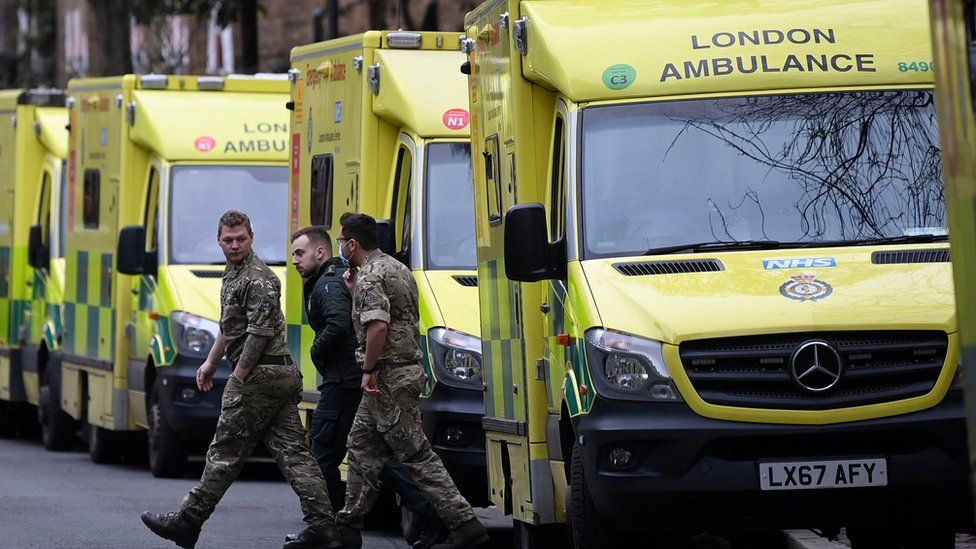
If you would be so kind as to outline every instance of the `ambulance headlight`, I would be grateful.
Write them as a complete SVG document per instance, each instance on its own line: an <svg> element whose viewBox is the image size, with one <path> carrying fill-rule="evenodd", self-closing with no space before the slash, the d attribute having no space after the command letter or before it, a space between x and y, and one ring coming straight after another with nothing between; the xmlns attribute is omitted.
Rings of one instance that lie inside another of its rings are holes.
<svg viewBox="0 0 976 549"><path fill-rule="evenodd" d="M588 331L585 336L586 355L591 376L598 385L597 389L603 395L609 398L635 400L669 401L673 402L682 400L674 384L670 373L665 363L662 343L640 337L601 328L596 328Z"/></svg>
<svg viewBox="0 0 976 549"><path fill-rule="evenodd" d="M458 331L442 328L433 328L428 333L428 350L439 381L452 386L463 388L480 388L482 367L481 342L479 338Z"/></svg>
<svg viewBox="0 0 976 549"><path fill-rule="evenodd" d="M219 324L215 321L182 311L175 311L170 316L170 323L171 335L179 353L194 358L206 358L214 342L219 331Z"/></svg>

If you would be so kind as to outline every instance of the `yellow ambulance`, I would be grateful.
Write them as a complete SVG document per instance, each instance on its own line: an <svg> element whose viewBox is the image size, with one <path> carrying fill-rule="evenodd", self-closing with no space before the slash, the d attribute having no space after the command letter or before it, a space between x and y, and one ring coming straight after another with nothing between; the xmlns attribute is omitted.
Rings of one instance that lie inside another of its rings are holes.
<svg viewBox="0 0 976 549"><path fill-rule="evenodd" d="M214 389L203 394L196 389L195 372L206 356L219 330L219 291L225 260L216 242L219 216L228 209L244 210L252 219L256 253L283 277L287 231L288 83L283 74L264 77L203 77L163 75L121 76L69 81L70 137L63 351L60 371L62 409L82 424L93 462L118 461L142 429L147 431L150 470L157 476L176 476L182 473L188 453L202 451L211 440L219 413L220 396L230 368L220 368Z"/></svg>
<svg viewBox="0 0 976 549"><path fill-rule="evenodd" d="M312 224L326 227L333 238L339 235L339 217L346 211L365 212L381 220L382 248L410 266L419 287L421 310L420 327L429 379L422 400L425 428L433 446L466 496L476 502L488 502L481 421L483 412L473 202L466 81L460 70L459 33L373 31L362 34L294 48L291 53L292 109L290 215L292 231ZM314 335L304 316L301 279L296 271L289 268L286 305L291 353L302 365L306 394L302 406L307 424L317 402L320 378L308 355Z"/></svg>
<svg viewBox="0 0 976 549"><path fill-rule="evenodd" d="M58 90L35 89L0 91L0 171L8 176L0 179L0 432L34 434L38 427L38 404L48 397L47 361L49 354L59 348L60 310L58 306L63 285L63 237L59 206L63 188L63 166L67 153L67 116L64 93ZM44 429L44 445L56 444L49 429Z"/></svg>
<svg viewBox="0 0 976 549"><path fill-rule="evenodd" d="M464 71L469 73L486 411L484 420L492 502L514 516L524 548L569 524L576 548L650 545L671 532L739 530L732 545L752 548L779 527L819 528L829 536L845 526L856 547L880 546L953 547L953 531L973 526L962 395L956 373L960 356L950 269L927 5L924 0L664 1L489 0L467 15Z"/></svg>

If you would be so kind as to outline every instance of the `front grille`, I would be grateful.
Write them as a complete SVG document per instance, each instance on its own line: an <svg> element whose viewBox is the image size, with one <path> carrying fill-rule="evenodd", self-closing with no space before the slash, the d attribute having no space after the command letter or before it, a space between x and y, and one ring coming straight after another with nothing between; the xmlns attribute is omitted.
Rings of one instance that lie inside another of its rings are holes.
<svg viewBox="0 0 976 549"><path fill-rule="evenodd" d="M922 249L916 250L878 251L872 253L872 262L875 264L897 264L920 263L928 263L951 262L951 257L950 250L946 249Z"/></svg>
<svg viewBox="0 0 976 549"><path fill-rule="evenodd" d="M889 331L885 332L822 332L739 337L691 341L679 345L680 360L696 391L702 399L711 404L753 408L819 410L849 407L893 401L919 396L931 391L942 369L948 349L947 333L935 331ZM793 353L801 344L811 340L825 341L836 349L843 365L842 377L835 387L822 393L814 393L802 387L792 377L790 364Z"/></svg>
<svg viewBox="0 0 976 549"><path fill-rule="evenodd" d="M706 259L702 260L671 260L618 263L612 265L617 271L626 276L662 275L709 272L716 272L724 270L724 265L716 259Z"/></svg>
<svg viewBox="0 0 976 549"><path fill-rule="evenodd" d="M222 278L223 274L223 271L213 270L192 270L191 272L196 276L202 278Z"/></svg>
<svg viewBox="0 0 976 549"><path fill-rule="evenodd" d="M469 275L454 275L453 279L463 286L470 287L478 287L478 277Z"/></svg>

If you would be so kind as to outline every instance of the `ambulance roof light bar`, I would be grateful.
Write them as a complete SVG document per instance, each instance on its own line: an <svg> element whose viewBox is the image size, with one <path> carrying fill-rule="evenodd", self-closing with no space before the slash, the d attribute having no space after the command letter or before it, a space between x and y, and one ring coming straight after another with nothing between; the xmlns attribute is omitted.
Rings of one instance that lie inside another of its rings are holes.
<svg viewBox="0 0 976 549"><path fill-rule="evenodd" d="M168 75L152 74L142 75L139 79L141 87L145 89L166 89L168 86Z"/></svg>
<svg viewBox="0 0 976 549"><path fill-rule="evenodd" d="M398 32L392 32L387 35L387 44L390 48L405 49L418 49L422 47L423 39L423 35L419 33L396 31Z"/></svg>
<svg viewBox="0 0 976 549"><path fill-rule="evenodd" d="M225 82L224 78L215 76L205 76L197 79L197 86L199 90L208 91L220 91L224 90Z"/></svg>

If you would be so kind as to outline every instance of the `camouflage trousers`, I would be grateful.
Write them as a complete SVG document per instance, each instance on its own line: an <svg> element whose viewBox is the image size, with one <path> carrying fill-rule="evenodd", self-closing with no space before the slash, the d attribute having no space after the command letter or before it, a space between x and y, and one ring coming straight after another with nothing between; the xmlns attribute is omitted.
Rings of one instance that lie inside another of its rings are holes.
<svg viewBox="0 0 976 549"><path fill-rule="evenodd" d="M231 375L222 395L221 410L215 435L206 456L206 464L199 484L189 492L182 502L182 511L191 521L201 524L208 519L219 501L241 471L247 459L258 442L263 441L283 474L299 498L305 522L311 525L333 524L332 506L325 490L325 482L318 464L312 456L307 443L304 429L300 421L297 406L301 399L302 384L300 373L295 365L257 365L243 383Z"/></svg>
<svg viewBox="0 0 976 549"><path fill-rule="evenodd" d="M440 459L434 452L422 428L419 398L425 382L424 372L418 364L393 368L381 367L378 376L378 383L382 394L374 397L365 394L356 413L348 441L348 470L345 508L336 515L337 522L358 528L374 503L380 491L380 474L391 457L396 457L410 473L414 481L447 526L452 529L475 517L472 508L461 495Z"/></svg>

